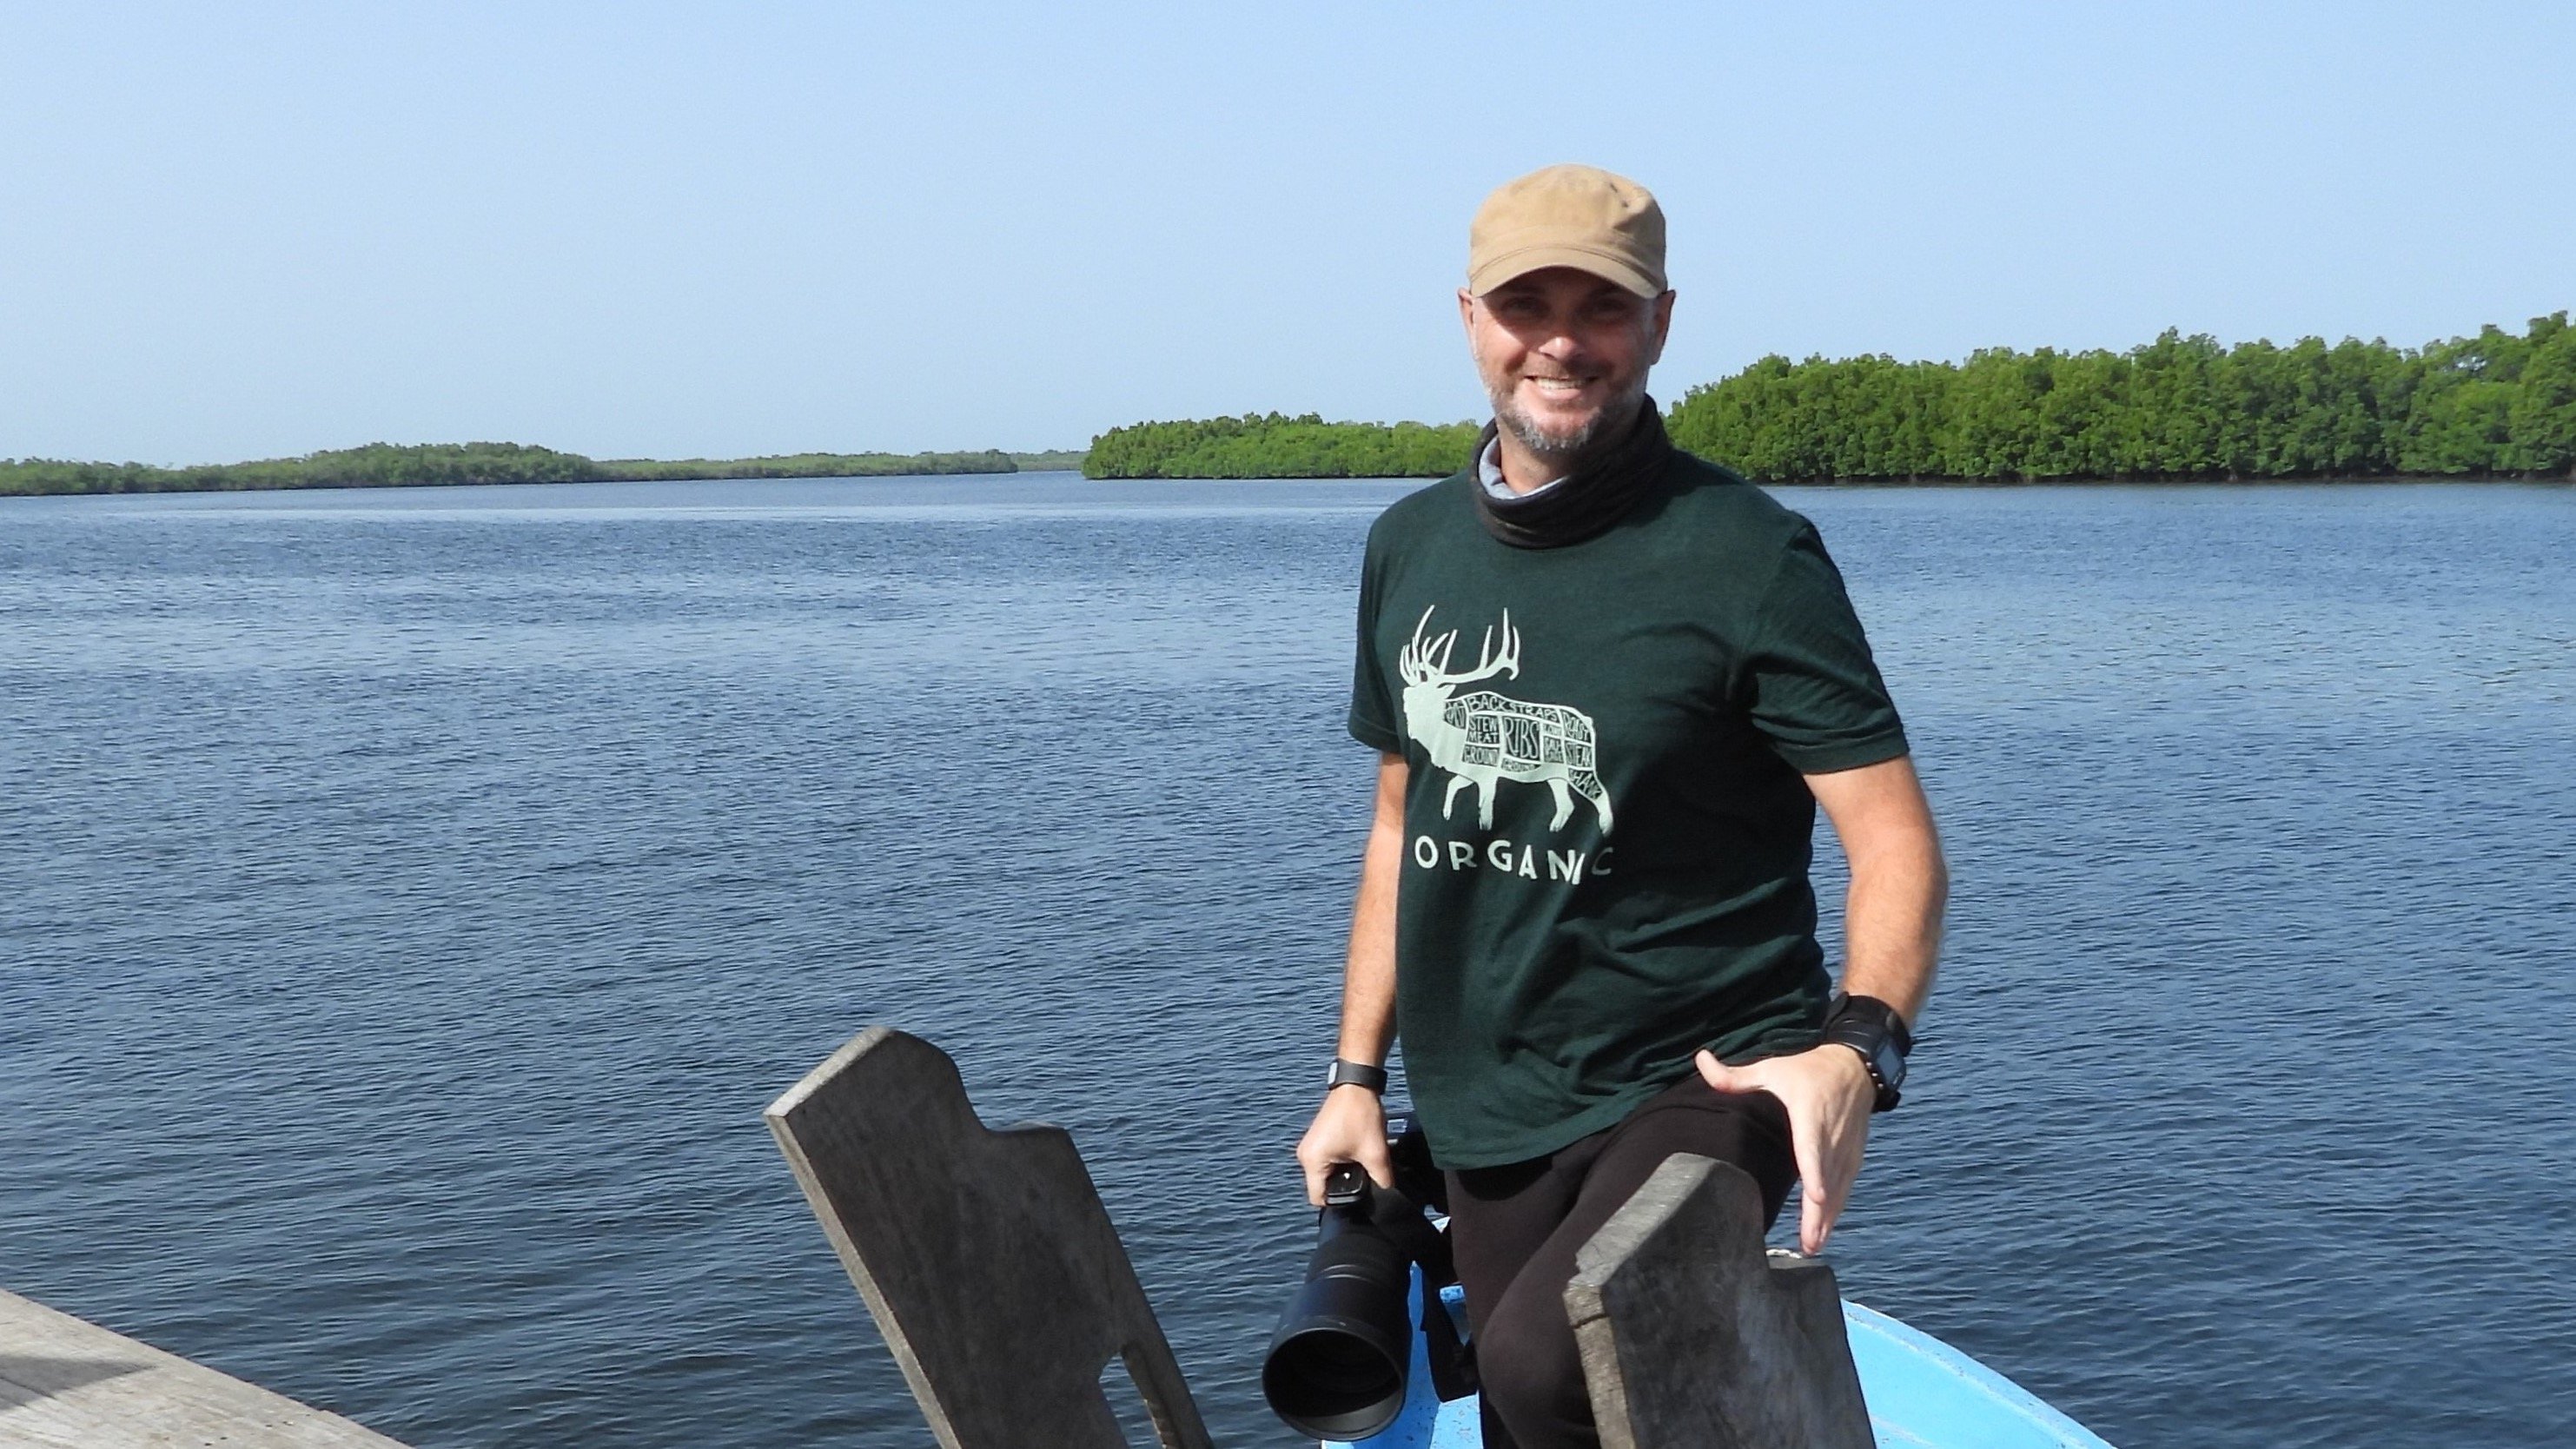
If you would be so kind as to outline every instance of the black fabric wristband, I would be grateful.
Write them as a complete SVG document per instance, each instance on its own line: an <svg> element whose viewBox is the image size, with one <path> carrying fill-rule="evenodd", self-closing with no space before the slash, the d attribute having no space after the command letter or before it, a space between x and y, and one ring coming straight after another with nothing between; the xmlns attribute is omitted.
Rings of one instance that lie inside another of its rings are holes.
<svg viewBox="0 0 2576 1449"><path fill-rule="evenodd" d="M1327 1092L1342 1085L1355 1085L1382 1096L1388 1084L1388 1072L1382 1067L1336 1057L1327 1073Z"/></svg>
<svg viewBox="0 0 2576 1449"><path fill-rule="evenodd" d="M1834 998L1826 1022L1828 1031L1846 1018L1855 1019L1885 1032L1893 1042L1899 1055L1909 1055L1913 1044L1912 1034L1903 1017L1888 1003L1873 997L1838 994Z"/></svg>
<svg viewBox="0 0 2576 1449"><path fill-rule="evenodd" d="M1877 998L1837 996L1822 1030L1822 1040L1852 1048L1860 1057L1877 1093L1873 1110L1885 1113L1901 1103L1901 1089L1906 1077L1906 1058L1912 1046L1911 1034L1899 1013Z"/></svg>

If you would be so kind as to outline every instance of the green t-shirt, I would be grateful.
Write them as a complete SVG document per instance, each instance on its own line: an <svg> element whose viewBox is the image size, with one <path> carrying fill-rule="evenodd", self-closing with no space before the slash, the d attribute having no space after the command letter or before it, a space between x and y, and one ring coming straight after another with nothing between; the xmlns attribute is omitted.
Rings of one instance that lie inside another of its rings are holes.
<svg viewBox="0 0 2576 1449"><path fill-rule="evenodd" d="M1399 1036L1416 1106L1439 1163L1454 1169L1536 1158L1607 1126L1688 1070L1699 1047L1735 1062L1813 1044L1829 994L1808 874L1815 805L1800 775L1860 767L1906 754L1906 739L1838 575L1811 524L1733 474L1677 450L1635 510L1605 533L1561 548L1518 548L1489 536L1475 514L1473 469L1397 501L1372 527L1363 571L1351 733L1410 764L1397 930Z"/></svg>

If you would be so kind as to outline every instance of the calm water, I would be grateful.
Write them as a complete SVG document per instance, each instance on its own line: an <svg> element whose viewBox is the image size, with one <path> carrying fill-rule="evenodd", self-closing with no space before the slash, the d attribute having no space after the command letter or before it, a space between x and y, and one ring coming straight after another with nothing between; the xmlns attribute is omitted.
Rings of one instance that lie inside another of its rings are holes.
<svg viewBox="0 0 2576 1449"><path fill-rule="evenodd" d="M360 1419L419 1446L914 1446L928 1435L756 1117L764 1102L863 1024L899 1023L957 1054L988 1118L1047 1117L1074 1130L1222 1440L1284 1445L1250 1378L1308 1231L1287 1157L1325 1052L1370 760L1340 732L1358 542L1399 484L1096 485L1043 477L0 501L0 1284ZM1884 1122L1836 1255L1848 1290L1988 1359L2128 1448L2565 1444L2576 1429L2576 536L2576 490L2323 488L1792 492L1842 559L1916 739L1958 874L1952 946L1905 1110Z"/></svg>

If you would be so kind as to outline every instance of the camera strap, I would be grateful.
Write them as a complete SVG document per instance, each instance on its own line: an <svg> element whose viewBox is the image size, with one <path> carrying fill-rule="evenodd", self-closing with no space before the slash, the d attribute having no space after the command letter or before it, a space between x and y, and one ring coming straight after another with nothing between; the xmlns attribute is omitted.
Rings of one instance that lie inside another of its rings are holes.
<svg viewBox="0 0 2576 1449"><path fill-rule="evenodd" d="M1444 1403L1478 1392L1479 1382L1472 1345L1462 1341L1442 1297L1440 1288L1429 1283L1426 1275L1421 1326L1426 1342L1427 1359L1436 1396Z"/></svg>
<svg viewBox="0 0 2576 1449"><path fill-rule="evenodd" d="M1427 1283L1435 1290L1457 1282L1454 1261L1446 1234L1433 1227L1423 1209L1398 1188L1375 1188L1369 1195L1370 1223L1422 1270Z"/></svg>
<svg viewBox="0 0 2576 1449"><path fill-rule="evenodd" d="M1445 1403L1478 1391L1478 1379L1472 1345L1463 1341L1441 1295L1442 1289L1458 1282L1448 1235L1431 1224L1426 1213L1399 1189L1374 1188L1369 1195L1371 1223L1420 1270L1422 1286L1419 1323L1436 1396Z"/></svg>

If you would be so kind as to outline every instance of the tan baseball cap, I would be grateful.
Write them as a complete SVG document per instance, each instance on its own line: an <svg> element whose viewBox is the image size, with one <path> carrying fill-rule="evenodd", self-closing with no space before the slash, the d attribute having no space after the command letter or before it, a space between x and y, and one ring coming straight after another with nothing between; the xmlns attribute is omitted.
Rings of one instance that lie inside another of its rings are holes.
<svg viewBox="0 0 2576 1449"><path fill-rule="evenodd" d="M1551 266L1573 267L1609 280L1642 297L1653 298L1665 291L1665 218L1653 195L1634 181L1591 166L1567 164L1547 167L1505 184L1486 199L1471 224L1468 290L1479 297L1520 275Z"/></svg>

